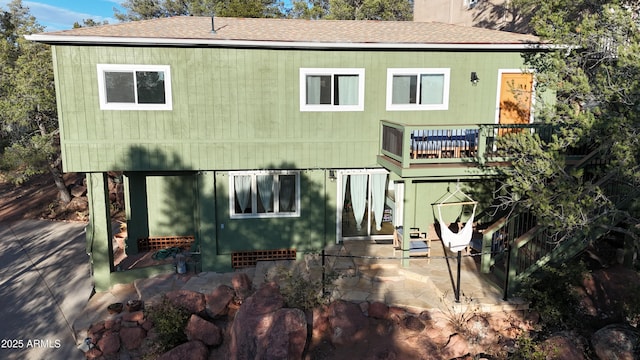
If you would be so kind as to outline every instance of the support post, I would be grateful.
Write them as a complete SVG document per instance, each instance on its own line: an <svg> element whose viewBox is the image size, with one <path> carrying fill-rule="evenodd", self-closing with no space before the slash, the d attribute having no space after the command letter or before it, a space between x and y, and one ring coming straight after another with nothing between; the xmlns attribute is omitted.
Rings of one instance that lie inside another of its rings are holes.
<svg viewBox="0 0 640 360"><path fill-rule="evenodd" d="M127 255L133 255L138 254L138 238L144 238L149 237L149 220L148 205L147 178L144 173L135 173L128 173L125 177L125 198L128 236L127 241Z"/></svg>
<svg viewBox="0 0 640 360"><path fill-rule="evenodd" d="M506 251L507 252L507 256L505 266L505 274L504 287L504 291L503 300L506 301L508 300L509 288L509 279L511 255L511 244L507 244Z"/></svg>
<svg viewBox="0 0 640 360"><path fill-rule="evenodd" d="M460 301L460 292L461 272L461 253L460 249L457 253L457 282L455 292L455 300L458 304Z"/></svg>
<svg viewBox="0 0 640 360"><path fill-rule="evenodd" d="M322 297L325 297L326 295L325 283L326 279L325 259L325 249L323 248L321 253L322 259L321 258L322 270Z"/></svg>
<svg viewBox="0 0 640 360"><path fill-rule="evenodd" d="M92 225L92 230L93 242L91 250L91 260L92 260L94 283L96 291L105 291L111 286L111 273L113 270L113 256L112 235L109 197L107 173L86 173L90 216L90 221Z"/></svg>
<svg viewBox="0 0 640 360"><path fill-rule="evenodd" d="M477 160L479 164L484 165L486 161L487 142L489 135L489 129L485 126L481 126L479 130L478 138L477 151Z"/></svg>
<svg viewBox="0 0 640 360"><path fill-rule="evenodd" d="M518 261L518 252L519 248L517 242L508 245L507 273L506 273L508 284L507 282L508 288L507 286L508 295L512 294L514 289L517 284L516 277L517 277Z"/></svg>
<svg viewBox="0 0 640 360"><path fill-rule="evenodd" d="M631 269L633 268L635 252L636 252L633 239L629 235L625 235L624 240L624 245L623 250L624 252L623 263L626 268Z"/></svg>
<svg viewBox="0 0 640 360"><path fill-rule="evenodd" d="M402 256L401 263L402 267L409 267L410 263L409 261L410 253L410 240L409 229L415 226L417 200L416 199L416 185L410 180L405 181L405 195L404 193L405 204L403 214L403 221L402 223L405 230L403 234L401 244L400 243Z"/></svg>
<svg viewBox="0 0 640 360"><path fill-rule="evenodd" d="M492 256L496 256L493 253L493 232L488 233L483 234L481 250L482 251L481 255L481 273L487 274L491 272L491 264Z"/></svg>

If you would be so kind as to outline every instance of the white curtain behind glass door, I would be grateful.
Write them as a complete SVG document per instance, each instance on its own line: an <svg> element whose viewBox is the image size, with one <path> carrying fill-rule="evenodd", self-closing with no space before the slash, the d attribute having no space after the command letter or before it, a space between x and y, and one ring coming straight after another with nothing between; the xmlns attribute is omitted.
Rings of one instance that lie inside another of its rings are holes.
<svg viewBox="0 0 640 360"><path fill-rule="evenodd" d="M372 174L372 209L374 213L375 217L376 230L381 230L381 226L383 218L384 206L386 194L386 174Z"/></svg>
<svg viewBox="0 0 640 360"><path fill-rule="evenodd" d="M367 188L368 176L365 174L357 174L359 175L352 174L350 177L350 188L353 211L356 223L356 230L360 231L363 218L366 206L367 196Z"/></svg>

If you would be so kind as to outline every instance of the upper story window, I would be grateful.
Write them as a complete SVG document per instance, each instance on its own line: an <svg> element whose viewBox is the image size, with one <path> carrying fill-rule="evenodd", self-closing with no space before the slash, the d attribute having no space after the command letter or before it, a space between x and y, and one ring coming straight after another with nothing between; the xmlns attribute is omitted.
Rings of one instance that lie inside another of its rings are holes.
<svg viewBox="0 0 640 360"><path fill-rule="evenodd" d="M101 110L172 110L170 67L165 65L133 65L97 64L100 106Z"/></svg>
<svg viewBox="0 0 640 360"><path fill-rule="evenodd" d="M364 69L360 68L300 68L300 111L364 111Z"/></svg>
<svg viewBox="0 0 640 360"><path fill-rule="evenodd" d="M426 68L418 69L409 68L405 69L387 69L387 110L391 111L398 110L448 110L449 88L450 69L446 68Z"/></svg>
<svg viewBox="0 0 640 360"><path fill-rule="evenodd" d="M300 173L296 171L259 171L257 172L231 172L229 178L230 218L260 218L283 217L300 217Z"/></svg>

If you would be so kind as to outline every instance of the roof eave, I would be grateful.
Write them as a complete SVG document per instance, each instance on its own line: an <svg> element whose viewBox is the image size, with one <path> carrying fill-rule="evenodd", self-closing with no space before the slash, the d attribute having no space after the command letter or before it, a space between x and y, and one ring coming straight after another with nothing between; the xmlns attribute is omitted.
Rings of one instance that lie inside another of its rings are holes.
<svg viewBox="0 0 640 360"><path fill-rule="evenodd" d="M84 36L51 35L43 34L34 34L24 36L28 40L54 45L96 45L119 46L164 46L179 47L200 46L223 47L271 48L330 49L421 49L425 50L438 49L496 50L537 50L552 49L551 45L537 42L525 43L402 43L367 43L345 42L315 42L237 40L229 39L186 39L164 38L118 37Z"/></svg>

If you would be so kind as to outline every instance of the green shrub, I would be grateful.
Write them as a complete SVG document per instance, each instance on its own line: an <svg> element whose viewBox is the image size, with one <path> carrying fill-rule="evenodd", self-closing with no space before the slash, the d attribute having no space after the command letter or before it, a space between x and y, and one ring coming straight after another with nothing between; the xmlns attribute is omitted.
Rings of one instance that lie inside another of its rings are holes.
<svg viewBox="0 0 640 360"><path fill-rule="evenodd" d="M515 350L508 358L511 360L545 360L547 357L547 352L536 342L528 336L520 336L516 341Z"/></svg>
<svg viewBox="0 0 640 360"><path fill-rule="evenodd" d="M625 319L631 326L637 327L640 323L640 289L631 286L628 290L628 294L623 300L623 308Z"/></svg>
<svg viewBox="0 0 640 360"><path fill-rule="evenodd" d="M549 332L553 332L573 328L580 325L582 316L579 299L575 290L576 286L580 285L585 275L588 271L583 263L574 263L570 264L564 264L558 267L545 267L542 271L542 275L524 281L520 290L517 295L530 301L530 308L537 311L540 315L542 330Z"/></svg>
<svg viewBox="0 0 640 360"><path fill-rule="evenodd" d="M324 280L320 275L315 278L298 266L291 267L277 266L275 270L276 279L280 287L280 291L284 298L286 306L306 310L312 309L318 306L328 303L330 299L328 295L335 287L334 283L339 278L338 274L334 271L325 272Z"/></svg>
<svg viewBox="0 0 640 360"><path fill-rule="evenodd" d="M182 308L175 305L165 297L164 297L160 303L152 306L147 310L147 318L153 322L155 331L157 335L156 342L153 347L154 353L161 354L187 341L186 335L184 331L190 316L189 312Z"/></svg>

